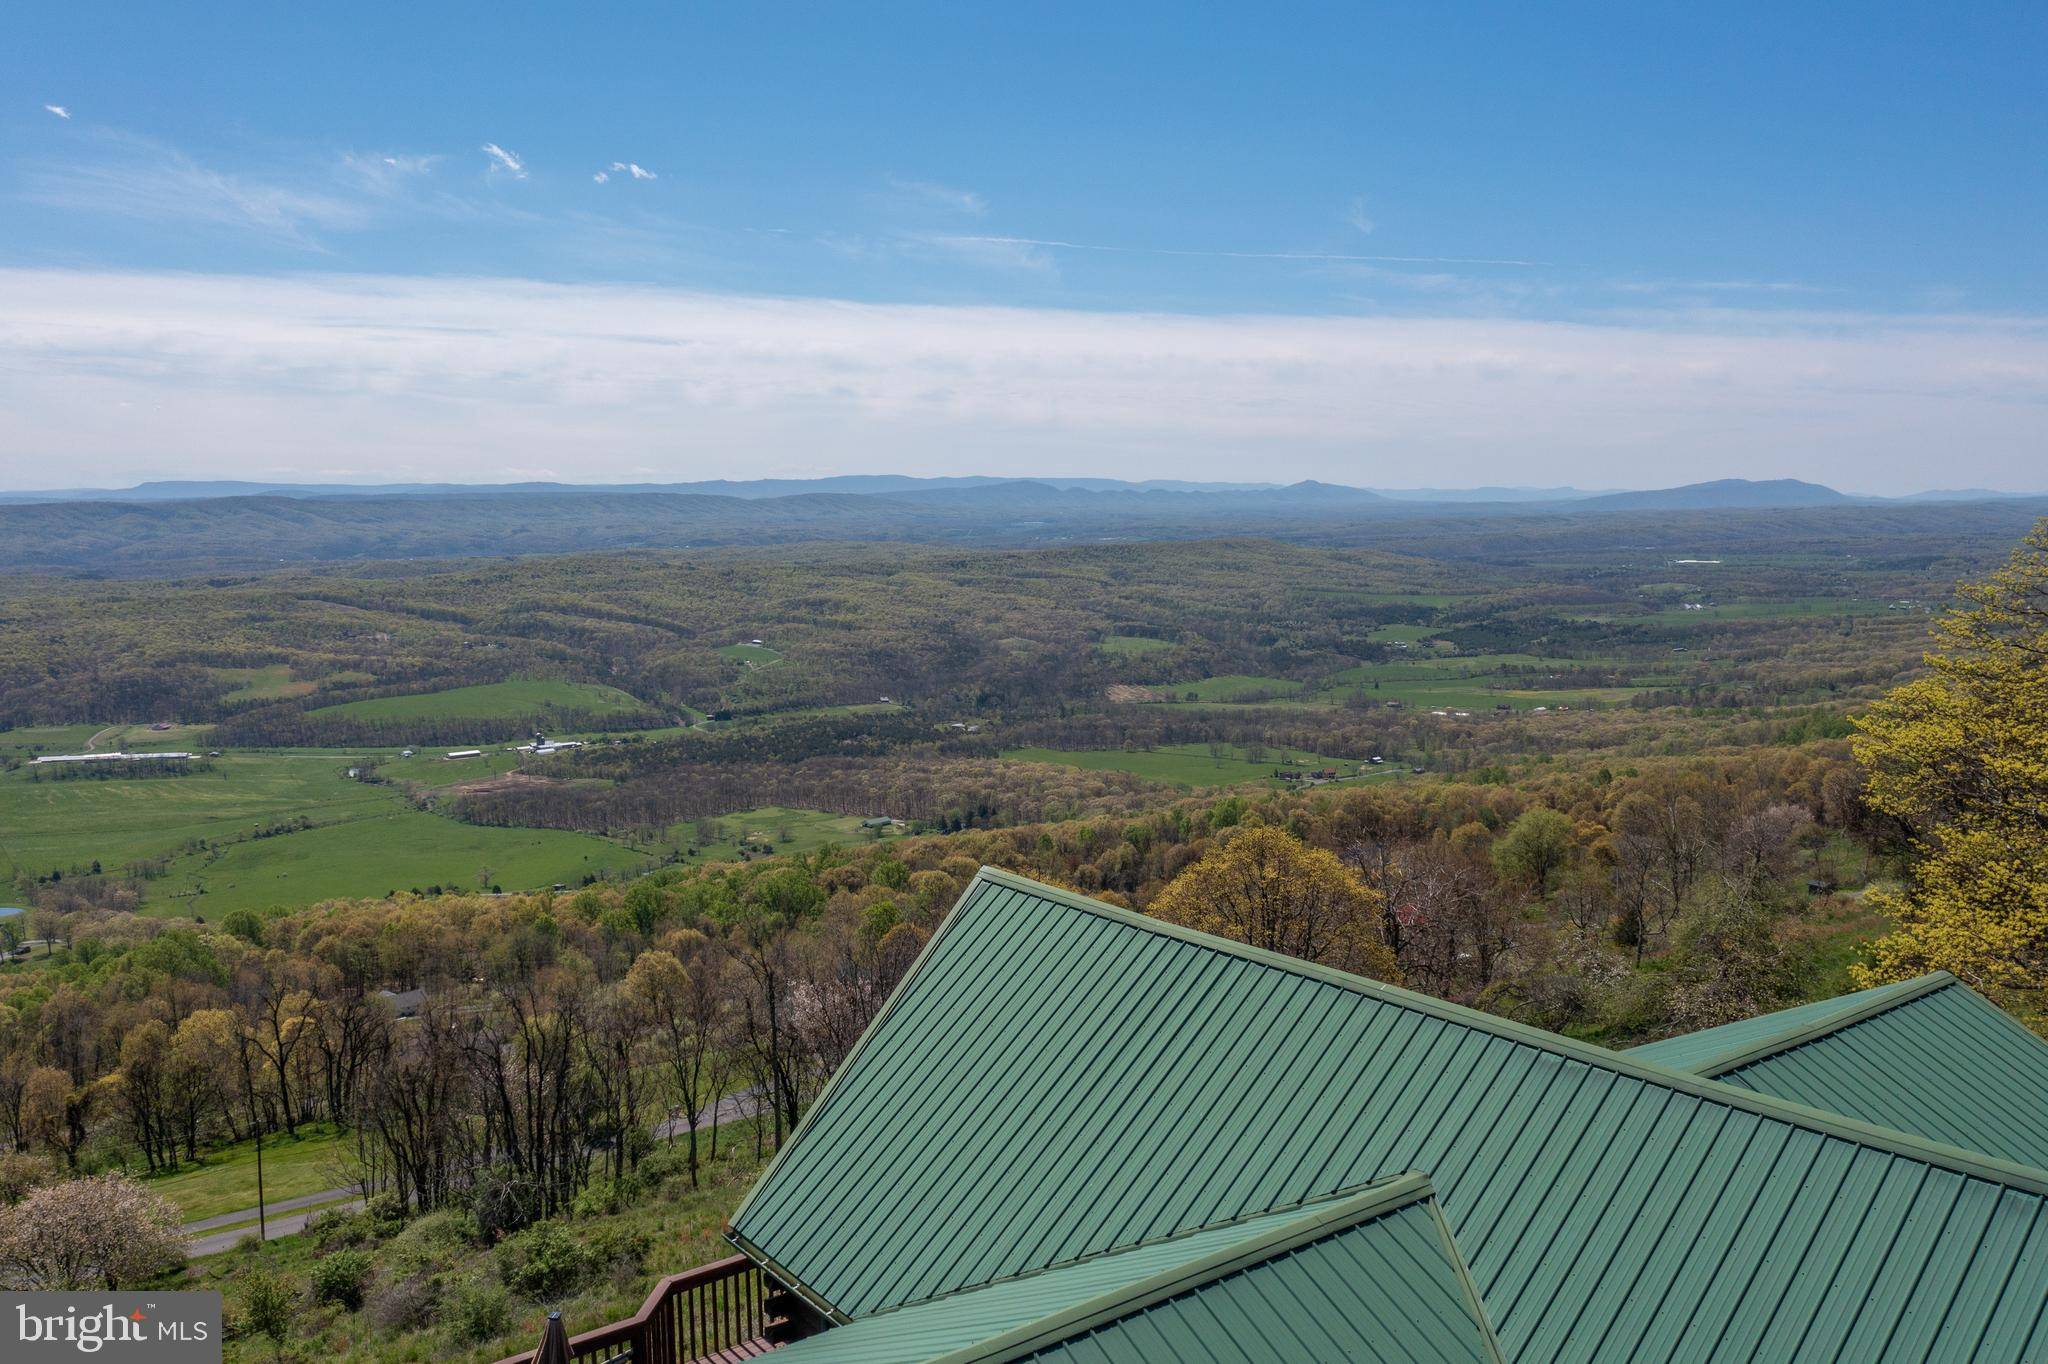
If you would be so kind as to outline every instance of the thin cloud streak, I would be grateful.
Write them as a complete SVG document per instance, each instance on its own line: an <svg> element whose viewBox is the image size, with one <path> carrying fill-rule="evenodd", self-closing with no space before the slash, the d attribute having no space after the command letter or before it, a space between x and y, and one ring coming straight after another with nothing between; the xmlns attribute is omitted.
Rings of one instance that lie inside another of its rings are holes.
<svg viewBox="0 0 2048 1364"><path fill-rule="evenodd" d="M69 161L30 163L23 173L26 198L48 206L158 222L183 222L234 228L305 248L319 249L318 230L359 228L369 221L366 206L340 195L218 170L158 141L128 134L107 132L92 138L96 155Z"/></svg>
<svg viewBox="0 0 2048 1364"><path fill-rule="evenodd" d="M1217 249L1148 247L1074 242L1068 240L989 235L985 236L958 236L952 240L1059 250L1133 255L1310 262L1335 262L1504 266L1541 268L1552 263L1528 259L1385 255L1300 251L1244 251Z"/></svg>
<svg viewBox="0 0 2048 1364"><path fill-rule="evenodd" d="M889 186L903 199L912 205L937 208L974 217L984 216L989 208L986 198L979 193L926 180L908 179L893 176L889 178Z"/></svg>
<svg viewBox="0 0 2048 1364"><path fill-rule="evenodd" d="M2031 482L2048 417L2048 321L1839 315L1671 314L1604 323L1488 318L1209 316L854 303L496 279L204 276L17 270L0 272L0 487L250 472L288 447L309 464L485 480L510 463L571 462L579 479L623 478L657 458L666 477L793 469L991 472L1112 464L1133 476L1240 477L1249 459L1272 475L1366 484L1567 481L1587 486L1641 486L1725 475L1800 475L1880 492L1912 489L1938 454L1947 480L2011 487Z"/></svg>
<svg viewBox="0 0 2048 1364"><path fill-rule="evenodd" d="M48 112L59 118L67 121L72 118L72 114L66 107L54 104L46 104L42 107Z"/></svg>

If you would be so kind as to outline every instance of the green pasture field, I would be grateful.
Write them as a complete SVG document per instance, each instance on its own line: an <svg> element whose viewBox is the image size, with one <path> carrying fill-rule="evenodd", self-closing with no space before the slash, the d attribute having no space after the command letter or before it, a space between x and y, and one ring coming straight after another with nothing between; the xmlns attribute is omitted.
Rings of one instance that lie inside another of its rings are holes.
<svg viewBox="0 0 2048 1364"><path fill-rule="evenodd" d="M378 776L394 782L405 782L428 788L440 788L503 774L519 767L527 755L509 751L509 746L502 744L484 748L481 758L453 760L444 757L449 749L440 747L419 750L412 759L404 759L393 754L379 759L376 769Z"/></svg>
<svg viewBox="0 0 2048 1364"><path fill-rule="evenodd" d="M277 1132L265 1137L262 1155L264 1200L267 1204L344 1187L353 1179L354 1150L352 1140L340 1128L328 1123L303 1123L295 1136ZM177 1204L188 1223L256 1207L256 1151L252 1141L245 1141L201 1151L201 1163L182 1165L177 1171L147 1178L147 1188Z"/></svg>
<svg viewBox="0 0 2048 1364"><path fill-rule="evenodd" d="M1588 707L1625 700L1639 689L1634 687L1567 689L1518 688L1490 688L1467 681L1422 679L1411 681L1386 681L1344 691L1320 693L1318 699L1333 704L1355 694L1372 703L1399 699L1408 709L1451 708L1490 712L1502 702L1517 710L1561 706Z"/></svg>
<svg viewBox="0 0 2048 1364"><path fill-rule="evenodd" d="M606 839L562 831L471 826L409 805L397 787L351 781L346 771L371 759L342 752L230 752L187 776L115 779L32 780L28 767L0 775L0 876L86 868L96 859L111 874L138 860L167 857L164 875L142 883L145 913L218 915L232 909L300 905L338 896L370 896L434 884L474 888L480 868L492 868L491 881L511 889L580 882L587 873L635 871L647 855ZM391 753L383 761L451 780L473 779L509 769L513 753L457 764L426 757L401 762ZM313 822L309 829L254 839L248 834L302 816ZM212 846L203 851L183 851L200 839Z"/></svg>
<svg viewBox="0 0 2048 1364"><path fill-rule="evenodd" d="M1144 751L1055 749L1031 747L1006 750L1000 755L1009 760L1055 764L1099 771L1121 771L1177 786L1216 786L1263 780L1278 786L1275 769L1292 766L1301 771L1330 765L1349 775L1359 767L1356 760L1328 759L1302 750L1270 749L1263 761L1251 762L1239 746L1223 746L1221 754L1213 754L1205 744L1184 744Z"/></svg>
<svg viewBox="0 0 2048 1364"><path fill-rule="evenodd" d="M779 661L782 656L780 652L767 646L739 643L718 648L717 653L721 656L751 666L763 666Z"/></svg>
<svg viewBox="0 0 2048 1364"><path fill-rule="evenodd" d="M667 833L668 841L681 848L697 848L691 862L737 861L742 840L756 847L765 843L778 854L808 853L829 844L856 845L880 838L900 837L902 829L893 827L875 833L861 828L862 817L787 807L762 807L715 818L719 836L710 843L699 843L695 821L678 824Z"/></svg>
<svg viewBox="0 0 2048 1364"><path fill-rule="evenodd" d="M295 679L290 664L275 664L256 668L215 668L208 671L230 689L223 692L221 699L227 701L291 698L308 695L317 689L318 683Z"/></svg>
<svg viewBox="0 0 2048 1364"><path fill-rule="evenodd" d="M0 755L25 758L38 753L69 753L85 751L88 742L106 727L94 724L77 724L54 726L29 726L0 731Z"/></svg>
<svg viewBox="0 0 2048 1364"><path fill-rule="evenodd" d="M644 710L643 704L623 691L605 685L549 680L523 680L455 688L446 690L349 702L314 709L310 714L317 717L352 717L371 720L426 720L515 718L545 714L552 711L610 714Z"/></svg>
<svg viewBox="0 0 2048 1364"><path fill-rule="evenodd" d="M1828 617L1832 616L1885 614L1890 608L1890 603L1876 599L1831 597L1804 597L1773 600L1742 601L1706 604L1699 610L1687 611L1681 606L1669 606L1656 614L1660 623L1667 623L1675 617L1681 620L1704 621Z"/></svg>
<svg viewBox="0 0 2048 1364"><path fill-rule="evenodd" d="M1109 635L1100 640L1096 647L1102 652L1114 655L1132 656L1173 649L1173 642L1149 637L1125 635Z"/></svg>
<svg viewBox="0 0 2048 1364"><path fill-rule="evenodd" d="M1290 696L1300 693L1303 683L1284 678L1240 675L1225 675L1196 681L1161 684L1158 689L1171 701L1226 702L1241 701L1247 694L1266 693L1282 696Z"/></svg>
<svg viewBox="0 0 2048 1364"><path fill-rule="evenodd" d="M303 905L330 898L369 897L437 885L456 890L476 890L496 884L509 891L538 889L557 883L578 885L586 875L634 873L649 864L647 855L594 836L557 830L475 826L394 802L378 810L299 832L234 844L212 854L178 857L164 877L149 884L144 912L216 918L235 909Z"/></svg>
<svg viewBox="0 0 2048 1364"><path fill-rule="evenodd" d="M96 858L111 872L134 860L172 854L190 840L224 840L303 813L318 823L351 817L395 803L396 793L346 779L347 767L363 760L344 754L231 753L211 761L211 769L175 777L39 780L31 767L0 775L0 869L41 875L53 869L88 866Z"/></svg>
<svg viewBox="0 0 2048 1364"><path fill-rule="evenodd" d="M1492 677L1511 682L1539 682L1543 673L1612 666L1613 659L1548 657L1521 653L1499 653L1428 658L1361 665L1340 672L1331 677L1332 686L1349 687L1370 683L1463 680Z"/></svg>
<svg viewBox="0 0 2048 1364"><path fill-rule="evenodd" d="M1407 624L1386 624L1377 627L1366 637L1369 641L1377 643L1417 643L1431 639L1442 631L1438 627Z"/></svg>

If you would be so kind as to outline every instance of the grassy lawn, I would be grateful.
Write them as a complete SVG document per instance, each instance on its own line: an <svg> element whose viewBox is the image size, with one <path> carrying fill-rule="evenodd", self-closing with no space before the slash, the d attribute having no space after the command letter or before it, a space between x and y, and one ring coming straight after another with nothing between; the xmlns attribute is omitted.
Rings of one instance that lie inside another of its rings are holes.
<svg viewBox="0 0 2048 1364"><path fill-rule="evenodd" d="M778 661L782 656L780 652L766 646L746 643L738 643L718 648L717 653L721 656L751 666L763 666Z"/></svg>
<svg viewBox="0 0 2048 1364"><path fill-rule="evenodd" d="M1001 755L1010 760L1067 765L1091 770L1127 772L1153 780L1181 786L1214 786L1264 780L1277 785L1276 769L1290 766L1300 770L1332 765L1348 775L1357 770L1358 762L1328 759L1300 750L1268 749L1261 761L1251 761L1240 747L1224 745L1215 753L1206 744L1185 744L1144 751L1103 750L1067 750L1031 747L1007 750Z"/></svg>
<svg viewBox="0 0 2048 1364"><path fill-rule="evenodd" d="M264 1194L267 1204L346 1186L352 1178L353 1140L333 1124L302 1124L296 1137L277 1133L265 1137L263 1153ZM202 1164L182 1166L177 1172L148 1179L148 1188L178 1204L188 1222L256 1207L256 1170L254 1142L245 1141L202 1152Z"/></svg>
<svg viewBox="0 0 2048 1364"><path fill-rule="evenodd" d="M1098 642L1097 648L1105 653L1128 656L1168 650L1176 646L1172 642L1148 637L1124 635L1109 635Z"/></svg>
<svg viewBox="0 0 2048 1364"><path fill-rule="evenodd" d="M341 716L384 720L431 719L435 720L516 718L553 712L620 713L645 709L640 702L623 691L605 685L557 681L523 680L456 688L410 695L342 703L312 710L313 716Z"/></svg>
<svg viewBox="0 0 2048 1364"><path fill-rule="evenodd" d="M1237 702L1252 698L1295 695L1303 689L1300 682L1282 678L1239 675L1225 675L1196 681L1164 684L1158 689L1173 701L1222 702Z"/></svg>

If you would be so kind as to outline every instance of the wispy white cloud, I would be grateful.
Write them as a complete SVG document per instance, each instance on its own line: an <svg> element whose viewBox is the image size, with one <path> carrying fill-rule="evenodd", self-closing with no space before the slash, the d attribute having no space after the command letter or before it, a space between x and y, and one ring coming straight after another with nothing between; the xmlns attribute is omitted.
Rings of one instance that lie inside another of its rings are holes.
<svg viewBox="0 0 2048 1364"><path fill-rule="evenodd" d="M1334 263L1343 262L1521 267L1541 267L1548 263L1531 259L1418 255L1377 255L1316 251L1252 250L1152 247L1078 242L1070 240L1009 236L955 236L948 240L1038 248L1045 250L1149 256Z"/></svg>
<svg viewBox="0 0 2048 1364"><path fill-rule="evenodd" d="M984 196L976 192L925 180L892 177L887 182L900 200L917 207L936 208L978 218L987 212L988 204Z"/></svg>
<svg viewBox="0 0 2048 1364"><path fill-rule="evenodd" d="M518 179L527 179L527 171L523 161L514 153L493 142L487 142L479 148L490 160L492 171L503 171Z"/></svg>
<svg viewBox="0 0 2048 1364"><path fill-rule="evenodd" d="M651 181L657 178L657 174L634 163L614 161L610 167L611 172L629 174L632 179Z"/></svg>
<svg viewBox="0 0 2048 1364"><path fill-rule="evenodd" d="M431 174L437 163L444 158L434 154L346 152L341 156L341 163L346 175L362 186L381 195L392 196L408 190L413 183Z"/></svg>
<svg viewBox="0 0 2048 1364"><path fill-rule="evenodd" d="M993 236L945 234L912 234L905 241L918 246L934 250L969 264L1003 270L1046 274L1056 272L1056 262L1044 244L1025 239Z"/></svg>
<svg viewBox="0 0 2048 1364"><path fill-rule="evenodd" d="M1361 194L1352 198L1346 209L1345 220L1352 228L1362 234L1371 234L1375 229L1377 223L1369 216L1366 201Z"/></svg>
<svg viewBox="0 0 2048 1364"><path fill-rule="evenodd" d="M1770 295L1820 294L1828 291L1824 287L1792 281L1774 280L1712 279L1708 280L1659 280L1618 282L1610 286L1618 292L1652 294L1687 293L1705 293L1710 294L1743 293Z"/></svg>
<svg viewBox="0 0 2048 1364"><path fill-rule="evenodd" d="M64 106L53 104L45 104L43 107L46 111L63 120L70 120L72 116L71 112Z"/></svg>
<svg viewBox="0 0 2048 1364"><path fill-rule="evenodd" d="M1365 483L1574 481L1587 486L1641 486L1723 475L1799 475L1880 492L1915 487L1937 451L1947 480L2011 487L2036 482L2048 387L2048 320L1675 309L1601 323L1478 318L1219 316L864 304L491 279L141 275L0 270L0 486L93 482L169 473L228 475L266 466L288 445L309 465L362 467L367 475L490 478L509 463L546 466L575 450L578 478L643 477L649 449L717 450L719 464L674 462L671 477L749 469L1076 470L1110 461L1133 475L1240 477L1248 455L1273 475Z"/></svg>
<svg viewBox="0 0 2048 1364"><path fill-rule="evenodd" d="M223 226L306 247L319 247L318 234L322 229L361 227L369 220L368 208L359 200L316 186L215 169L160 141L109 131L93 137L89 152L68 160L31 163L22 171L26 198L48 206L162 222L183 222Z"/></svg>

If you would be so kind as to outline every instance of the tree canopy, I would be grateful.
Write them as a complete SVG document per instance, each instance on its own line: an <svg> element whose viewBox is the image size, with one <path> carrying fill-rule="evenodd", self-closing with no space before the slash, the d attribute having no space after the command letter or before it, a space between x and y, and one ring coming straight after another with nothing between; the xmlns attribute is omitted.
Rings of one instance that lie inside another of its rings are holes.
<svg viewBox="0 0 2048 1364"><path fill-rule="evenodd" d="M1878 941L1861 977L1870 984L1945 968L1980 990L2048 990L2048 521L2041 522L2000 570L1958 590L1964 602L1937 624L1938 651L1925 656L1929 673L1894 690L1858 720L1854 751L1868 773L1867 803L1905 823L1913 832L1918 859L1910 882L1900 893L1872 892L1869 903L1896 916L1897 930Z"/></svg>

